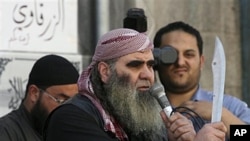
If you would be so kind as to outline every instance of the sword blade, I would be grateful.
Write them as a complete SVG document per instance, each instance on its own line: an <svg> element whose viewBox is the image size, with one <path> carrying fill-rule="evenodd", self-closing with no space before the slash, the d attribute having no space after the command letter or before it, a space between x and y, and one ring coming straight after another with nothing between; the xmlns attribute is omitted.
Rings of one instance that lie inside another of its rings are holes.
<svg viewBox="0 0 250 141"><path fill-rule="evenodd" d="M225 77L226 66L225 55L224 51L223 46L219 38L216 35L215 42L215 46L214 55L212 63L213 81L213 101L212 114L212 118L211 122L217 122L221 120L221 118L223 102L224 89Z"/></svg>

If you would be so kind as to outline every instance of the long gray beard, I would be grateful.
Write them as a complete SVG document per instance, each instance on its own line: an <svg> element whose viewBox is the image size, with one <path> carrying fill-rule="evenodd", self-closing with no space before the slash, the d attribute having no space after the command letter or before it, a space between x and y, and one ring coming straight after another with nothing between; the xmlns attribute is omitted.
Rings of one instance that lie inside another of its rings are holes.
<svg viewBox="0 0 250 141"><path fill-rule="evenodd" d="M155 99L150 95L149 91L142 92L138 92L135 87L130 85L128 76L118 76L116 72L114 72L108 83L104 85L105 89L107 93L107 100L110 106L112 106L112 111L110 111L112 115L115 115L115 117L123 127L130 132L135 135L143 134L147 136L154 136L158 133L162 133L162 130L165 129L162 119L160 115L161 108ZM156 138L154 137L148 137L151 138Z"/></svg>

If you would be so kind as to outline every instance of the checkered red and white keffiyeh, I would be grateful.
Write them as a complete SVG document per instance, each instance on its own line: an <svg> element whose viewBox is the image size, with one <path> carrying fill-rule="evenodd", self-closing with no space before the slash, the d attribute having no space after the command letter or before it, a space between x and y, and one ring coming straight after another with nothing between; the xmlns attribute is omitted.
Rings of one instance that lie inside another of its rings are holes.
<svg viewBox="0 0 250 141"><path fill-rule="evenodd" d="M132 29L120 28L121 29L116 29L109 32L103 35L98 42L95 51L92 61L85 71L83 71L78 81L79 92L88 97L98 109L102 116L104 120L104 130L113 132L116 136L118 138L122 141L128 138L126 134L116 121L114 121L113 117L107 114L96 97L95 96L92 85L90 81L90 73L92 69L93 65L100 61L104 61L106 60L118 58L122 56L137 52L145 51L146 50L153 49L153 45L149 38L144 33L140 33Z"/></svg>

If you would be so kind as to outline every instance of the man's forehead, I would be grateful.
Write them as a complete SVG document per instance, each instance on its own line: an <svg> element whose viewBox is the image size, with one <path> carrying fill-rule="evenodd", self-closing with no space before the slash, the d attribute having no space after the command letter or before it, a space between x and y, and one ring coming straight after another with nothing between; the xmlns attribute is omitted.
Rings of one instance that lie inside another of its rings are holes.
<svg viewBox="0 0 250 141"><path fill-rule="evenodd" d="M147 50L145 51L139 51L125 55L119 58L119 59L124 60L136 60L134 59L139 60L150 60L154 59L153 55L152 50Z"/></svg>
<svg viewBox="0 0 250 141"><path fill-rule="evenodd" d="M188 35L188 33L182 32L185 34L189 36L179 36L169 33L167 34L169 35L165 36L162 38L161 47L164 47L168 45L171 46L177 50L186 51L198 51L198 47L196 38L190 34Z"/></svg>

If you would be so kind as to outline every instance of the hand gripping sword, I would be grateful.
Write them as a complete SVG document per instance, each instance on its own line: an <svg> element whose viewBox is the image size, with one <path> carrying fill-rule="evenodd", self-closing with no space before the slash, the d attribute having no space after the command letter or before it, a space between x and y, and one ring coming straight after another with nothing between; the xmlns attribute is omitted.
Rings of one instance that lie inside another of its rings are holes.
<svg viewBox="0 0 250 141"><path fill-rule="evenodd" d="M223 46L219 38L216 35L215 42L215 47L213 59L212 63L213 81L213 97L212 114L212 118L211 122L217 122L221 120L222 111L223 101L224 90L225 76L226 65L225 62L225 56Z"/></svg>

